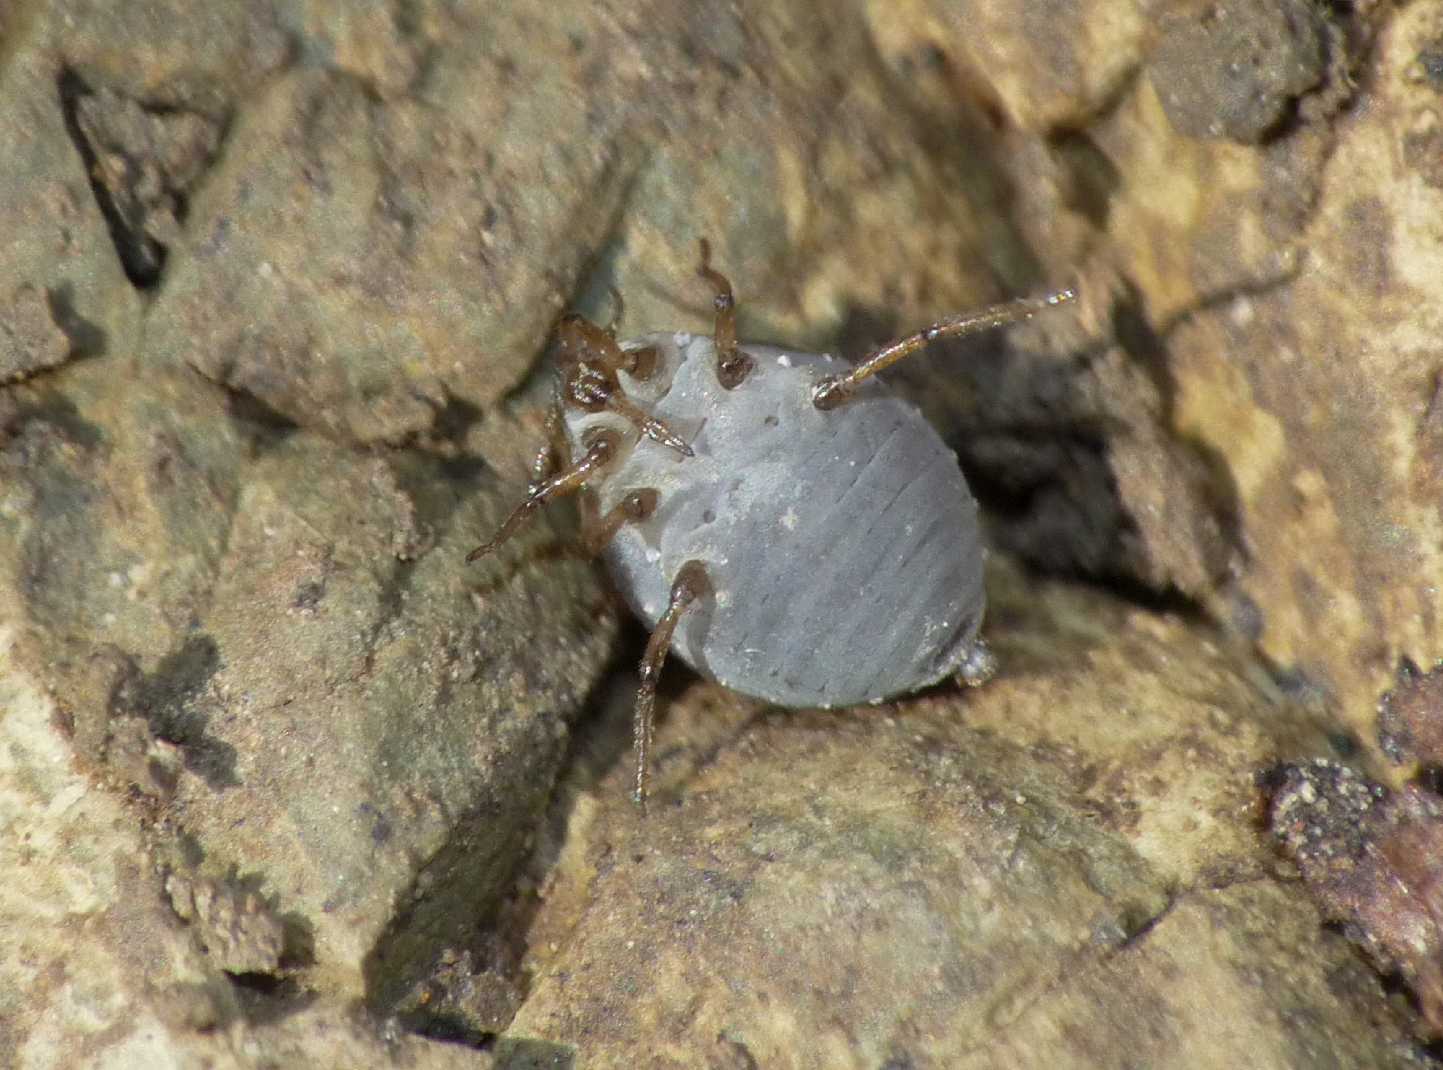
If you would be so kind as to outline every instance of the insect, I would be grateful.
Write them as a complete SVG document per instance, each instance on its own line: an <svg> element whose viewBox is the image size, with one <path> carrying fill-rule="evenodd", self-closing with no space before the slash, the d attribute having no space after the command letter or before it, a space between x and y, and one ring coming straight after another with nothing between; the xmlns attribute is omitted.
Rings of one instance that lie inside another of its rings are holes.
<svg viewBox="0 0 1443 1070"><path fill-rule="evenodd" d="M491 539L468 554L469 563L497 549L547 502L582 492L583 541L591 553L603 552L623 596L652 631L642 661L634 712L635 774L633 798L645 810L657 680L669 649L703 675L745 694L790 707L826 707L879 702L953 676L973 687L991 676L996 662L978 633L984 612L983 559L977 508L953 454L916 408L893 394L874 375L935 339L965 335L1020 321L1074 298L1071 288L950 317L874 352L854 367L828 356L738 342L733 287L710 263L710 248L703 238L698 273L714 290L715 323L712 336L662 332L619 343L614 330L569 313L555 327L557 388L545 445L537 454L527 495Z"/></svg>

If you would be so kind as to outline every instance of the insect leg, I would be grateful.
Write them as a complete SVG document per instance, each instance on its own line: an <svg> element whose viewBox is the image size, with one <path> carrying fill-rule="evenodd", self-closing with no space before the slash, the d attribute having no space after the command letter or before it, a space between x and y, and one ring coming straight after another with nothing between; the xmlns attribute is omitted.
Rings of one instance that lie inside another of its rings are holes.
<svg viewBox="0 0 1443 1070"><path fill-rule="evenodd" d="M622 307L620 294L614 290L617 300L617 314L612 323L603 328L577 314L569 313L560 317L554 329L557 363L564 370L577 365L590 365L610 383L615 384L615 372L624 370L638 379L647 379L653 374L658 362L658 353L652 345L625 350L616 340L615 333Z"/></svg>
<svg viewBox="0 0 1443 1070"><path fill-rule="evenodd" d="M753 360L741 351L737 340L735 299L729 279L710 266L710 245L706 238L699 239L700 259L698 274L713 286L716 314L713 337L718 357L718 380L724 389L730 390L741 384L754 367Z"/></svg>
<svg viewBox="0 0 1443 1070"><path fill-rule="evenodd" d="M1026 320L1040 312L1073 300L1076 292L1069 288L1042 297L1024 298L993 305L978 311L958 314L938 322L914 334L878 349L845 375L823 377L813 388L812 400L817 408L826 411L838 407L853 394L861 382L904 358L934 340L968 335Z"/></svg>
<svg viewBox="0 0 1443 1070"><path fill-rule="evenodd" d="M636 766L633 798L645 814L648 785L650 752L653 739L654 706L658 678L674 633L683 612L700 597L710 592L712 588L702 561L690 560L680 569L671 587L668 607L651 634L640 667L640 684L635 702L633 723Z"/></svg>
<svg viewBox="0 0 1443 1070"><path fill-rule="evenodd" d="M624 417L634 425L642 435L675 451L683 457L694 457L694 451L684 440L663 421L652 417L639 407L624 397L618 391L611 394L606 403L606 407Z"/></svg>
<svg viewBox="0 0 1443 1070"><path fill-rule="evenodd" d="M617 436L602 430L592 441L583 457L556 475L532 487L523 501L510 515L490 540L472 550L465 559L469 564L492 552L519 530L528 519L551 499L583 489L588 479L594 475L614 456L618 446Z"/></svg>
<svg viewBox="0 0 1443 1070"><path fill-rule="evenodd" d="M565 388L566 397L586 411L595 412L607 409L625 418L635 426L640 434L674 450L685 458L695 455L688 444L664 422L651 416L625 396L619 384L600 372L583 364L570 371Z"/></svg>
<svg viewBox="0 0 1443 1070"><path fill-rule="evenodd" d="M583 546L587 555L594 556L606 546L624 524L643 521L655 513L659 492L650 488L641 488L628 493L602 517L588 517L584 527Z"/></svg>

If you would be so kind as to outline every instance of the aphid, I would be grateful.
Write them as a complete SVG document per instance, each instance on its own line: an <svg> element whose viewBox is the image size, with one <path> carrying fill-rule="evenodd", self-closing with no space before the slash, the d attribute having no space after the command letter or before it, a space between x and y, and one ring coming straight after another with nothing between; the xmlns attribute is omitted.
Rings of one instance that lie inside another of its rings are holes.
<svg viewBox="0 0 1443 1070"><path fill-rule="evenodd" d="M656 685L668 648L702 674L744 694L789 707L824 707L879 702L953 676L974 687L990 677L995 663L979 633L985 602L977 506L951 452L921 414L872 376L936 338L964 335L1019 321L1072 299L1073 290L1014 301L948 318L874 352L854 368L827 356L738 342L732 285L713 268L703 239L699 274L714 288L714 336L662 332L618 344L614 331L569 314L556 327L557 394L527 496L490 540L467 555L472 562L498 547L546 502L582 490L583 538L591 552L603 551L621 592L652 631L641 665L634 717L636 802L645 807Z"/></svg>

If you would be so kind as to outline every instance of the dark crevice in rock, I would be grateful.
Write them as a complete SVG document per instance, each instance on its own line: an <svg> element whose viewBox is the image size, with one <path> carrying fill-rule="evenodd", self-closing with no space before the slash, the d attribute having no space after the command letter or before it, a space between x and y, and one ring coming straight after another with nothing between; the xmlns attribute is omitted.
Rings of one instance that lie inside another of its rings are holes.
<svg viewBox="0 0 1443 1070"><path fill-rule="evenodd" d="M180 648L163 658L154 670L138 681L128 704L147 719L156 737L183 748L186 767L217 790L237 785L235 748L207 730L207 716L197 708L196 701L220 667L220 652L210 635L198 634L188 638Z"/></svg>
<svg viewBox="0 0 1443 1070"><path fill-rule="evenodd" d="M106 88L91 88L74 69L66 67L57 78L57 90L66 130L85 167L86 177L128 279L137 289L148 290L158 286L169 251L189 213L189 192L215 159L223 134L223 124L201 114L165 105L145 105Z"/></svg>
<svg viewBox="0 0 1443 1070"><path fill-rule="evenodd" d="M466 860L474 847L466 830L489 818L481 811L455 820L453 839L418 873L411 907L398 912L365 963L368 1005L375 1011L392 1017L402 1028L430 1038L490 1051L528 995L529 978L522 966L528 955L532 923L542 904L535 890L556 862L570 809L576 804L575 779L567 771L584 764L590 774L579 779L595 782L618 755L608 745L616 735L611 724L598 713L606 707L612 684L623 664L632 665L644 642L638 631L635 647L614 659L582 703L575 729L559 741L566 749L553 784L527 786L522 803L528 813L539 815L535 849L517 841L506 850L509 873L490 897L469 896L474 921L467 932L440 943L434 943L424 958L417 956L417 940L440 928L424 920L438 909L423 890L443 885L447 871L475 864Z"/></svg>
<svg viewBox="0 0 1443 1070"><path fill-rule="evenodd" d="M484 461L467 451L467 443L473 428L483 420L485 415L481 408L443 388L444 403L439 405L432 403L433 417L428 429L407 434L393 446L393 457L425 458L439 467L440 474L450 481L469 489L486 469ZM427 517L435 523L442 517ZM398 480L405 474L397 471Z"/></svg>
<svg viewBox="0 0 1443 1070"><path fill-rule="evenodd" d="M1050 142L1054 157L1062 163L1072 180L1064 192L1063 204L1082 214L1102 232L1107 230L1112 202L1121 187L1121 176L1116 166L1092 138L1080 130L1064 130L1052 135Z"/></svg>
<svg viewBox="0 0 1443 1070"><path fill-rule="evenodd" d="M70 359L104 356L108 348L107 333L102 326L83 317L75 308L73 284L63 281L46 291L46 296L53 321L66 336L71 346Z"/></svg>
<svg viewBox="0 0 1443 1070"><path fill-rule="evenodd" d="M1176 908L1180 897L1170 894L1162 909L1144 918L1125 920L1125 936L1112 952L1114 954L1140 945L1169 914Z"/></svg>
<svg viewBox="0 0 1443 1070"><path fill-rule="evenodd" d="M247 431L254 447L259 453L279 445L300 429L299 425L281 412L247 391L230 386L224 382L214 384L222 390L228 415Z"/></svg>
<svg viewBox="0 0 1443 1070"><path fill-rule="evenodd" d="M104 430L98 425L84 418L71 398L47 386L36 386L22 394L12 394L11 398L20 398L15 404L4 412L0 425L0 447L9 438L20 433L31 422L52 425L64 439L87 453L101 448L108 442Z"/></svg>
<svg viewBox="0 0 1443 1070"><path fill-rule="evenodd" d="M1113 311L1113 330L1119 345L1149 375L1157 389L1163 407L1159 417L1159 428L1196 459L1204 485L1192 488L1217 525L1223 544L1212 563L1215 579L1221 579L1229 558L1244 560L1246 556L1246 541L1243 535L1241 496L1227 459L1211 446L1198 440L1184 438L1170 431L1175 425L1178 385L1169 367L1167 347L1168 327L1158 331L1148 320L1144 312L1141 293L1130 287L1126 298L1117 302Z"/></svg>
<svg viewBox="0 0 1443 1070"><path fill-rule="evenodd" d="M66 67L58 78L58 93L67 131L84 164L85 174L128 278L139 289L151 288L158 282L166 254L164 247L147 236L135 233L123 217L111 192L102 181L98 154L81 128L79 117L79 102L91 92L78 74Z"/></svg>
<svg viewBox="0 0 1443 1070"><path fill-rule="evenodd" d="M419 870L411 888L399 898L408 905L398 910L362 965L367 1004L377 1013L397 1016L415 1031L456 1028L452 1019L464 1019L471 1034L497 1033L508 1024L521 1002L520 965L516 936L525 928L505 919L506 903L498 890L509 882L497 879L498 868L514 875L522 844L520 834L478 856L475 829L496 829L513 823L505 812L523 806L527 811L540 809L539 786L483 801L467 813L455 815L450 840Z"/></svg>

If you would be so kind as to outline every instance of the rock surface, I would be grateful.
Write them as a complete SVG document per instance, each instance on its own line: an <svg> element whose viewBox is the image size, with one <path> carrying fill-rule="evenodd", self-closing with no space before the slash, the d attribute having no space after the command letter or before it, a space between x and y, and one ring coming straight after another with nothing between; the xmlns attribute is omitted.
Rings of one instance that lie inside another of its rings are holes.
<svg viewBox="0 0 1443 1070"><path fill-rule="evenodd" d="M306 1065L399 1066L434 1068L486 1066L476 1053L407 1036L388 1037L335 1002L314 1004L291 984L264 994L232 984L204 938L187 926L166 897L157 865L167 852L168 831L142 803L100 787L78 770L57 708L14 663L14 626L7 624L0 631L0 815L7 832L0 846L0 929L8 934L0 963L0 1044L5 1066L38 1070L78 1067L229 1068Z"/></svg>
<svg viewBox="0 0 1443 1070"><path fill-rule="evenodd" d="M847 5L820 21L809 4L565 3L21 0L0 11L0 676L0 932L0 1052L16 1066L609 1066L801 1066L1420 1065L1408 1032L1430 1032L1322 918L1361 915L1324 888L1322 915L1263 830L1259 774L1277 762L1381 765L1426 740L1433 710L1389 704L1381 747L1374 712L1404 666L1434 666L1440 637L1440 108L1443 26L1435 5L1140 4L1133 0L925 0ZM829 714L764 710L669 668L658 757L659 806L644 826L626 805L628 689L610 687L621 617L558 511L480 566L461 561L522 492L549 384L538 371L552 317L569 304L605 320L613 284L626 296L624 333L710 327L710 294L694 273L700 235L737 286L743 337L856 353L949 311L1077 280L1078 307L999 337L940 347L891 375L957 446L997 547L988 626L1005 668L990 688ZM1385 923L1373 941L1421 987L1436 971L1402 953ZM1406 786L1419 815L1436 809L1426 776Z"/></svg>
<svg viewBox="0 0 1443 1070"><path fill-rule="evenodd" d="M1328 1051L1343 1065L1415 1066L1399 1023L1357 1032L1379 1010L1380 984L1341 938L1320 939L1318 914L1297 884L1278 883L1270 847L1257 836L1256 769L1324 746L1313 727L1250 680L1241 662L1206 627L1127 608L1089 591L1025 583L1003 572L989 578L1000 604L991 631L1005 671L994 684L961 697L943 692L873 710L829 714L771 711L698 683L678 697L657 740L660 785L653 815L639 823L626 807L626 763L589 784L586 761L559 816L558 861L541 893L531 939L533 983L510 1034L574 1046L581 1066L685 1066L704 1051L718 1065L799 1067L1117 1065L1123 1053L1150 1066L1312 1066ZM609 744L624 740L624 708Z"/></svg>

